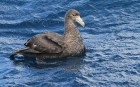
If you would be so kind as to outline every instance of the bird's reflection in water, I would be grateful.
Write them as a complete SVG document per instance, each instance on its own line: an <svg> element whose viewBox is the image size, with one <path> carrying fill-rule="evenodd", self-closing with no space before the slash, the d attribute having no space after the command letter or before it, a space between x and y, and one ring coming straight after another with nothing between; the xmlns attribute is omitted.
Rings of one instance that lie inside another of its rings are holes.
<svg viewBox="0 0 140 87"><path fill-rule="evenodd" d="M64 58L58 59L52 59L42 60L36 61L36 59L34 58L29 57L20 55L18 55L14 58L16 59L12 59L14 63L15 66L22 65L35 68L40 69L49 68L53 68L57 67L62 68L66 70L75 70L79 68L81 64L82 65L84 63L83 60L84 57L83 56L75 57Z"/></svg>
<svg viewBox="0 0 140 87"><path fill-rule="evenodd" d="M65 66L64 67L65 70L71 70L69 71L74 70L78 70L76 69L80 68L80 66L84 63L83 58L85 57L81 56L79 57L75 57L67 58L67 61L69 63Z"/></svg>

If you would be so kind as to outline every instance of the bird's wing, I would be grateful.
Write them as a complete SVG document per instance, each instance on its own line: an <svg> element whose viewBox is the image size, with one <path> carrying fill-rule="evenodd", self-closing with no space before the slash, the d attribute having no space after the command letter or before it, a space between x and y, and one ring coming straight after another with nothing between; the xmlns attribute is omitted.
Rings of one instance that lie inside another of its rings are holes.
<svg viewBox="0 0 140 87"><path fill-rule="evenodd" d="M50 32L45 32L47 33L39 34L38 34L34 36L27 40L27 41L24 45L27 47L29 47L34 50L39 51L41 53L59 53L63 51L63 46L62 48L63 44L62 46L63 42L63 36L59 34Z"/></svg>
<svg viewBox="0 0 140 87"><path fill-rule="evenodd" d="M49 39L55 42L58 42L56 43L62 46L64 45L63 39L64 39L63 35L57 34L59 33L49 32L44 32L44 33L48 38Z"/></svg>

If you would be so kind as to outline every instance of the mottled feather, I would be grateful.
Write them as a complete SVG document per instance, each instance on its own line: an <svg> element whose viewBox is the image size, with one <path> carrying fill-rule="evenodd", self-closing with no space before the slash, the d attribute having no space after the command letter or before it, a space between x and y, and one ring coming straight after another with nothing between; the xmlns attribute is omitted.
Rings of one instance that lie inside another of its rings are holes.
<svg viewBox="0 0 140 87"><path fill-rule="evenodd" d="M59 53L63 51L62 49L63 49L61 45L58 43L62 42L61 43L63 42L62 36L58 34L51 33L47 32L48 33L38 34L34 36L29 39L28 40L24 45L27 47L29 47L35 50L40 52L41 53ZM54 36L55 34L55 38Z"/></svg>

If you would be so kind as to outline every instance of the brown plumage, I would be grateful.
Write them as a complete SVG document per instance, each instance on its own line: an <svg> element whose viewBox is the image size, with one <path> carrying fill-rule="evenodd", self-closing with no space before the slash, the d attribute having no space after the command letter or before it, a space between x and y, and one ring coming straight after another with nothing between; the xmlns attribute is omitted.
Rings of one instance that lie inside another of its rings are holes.
<svg viewBox="0 0 140 87"><path fill-rule="evenodd" d="M85 47L83 43L82 38L81 39L80 33L75 24L75 22L77 22L83 26L85 25L83 21L80 17L80 16L79 12L73 9L71 9L67 11L65 15L64 30L64 35L61 35L57 33L51 32L47 32L40 34L38 34L34 36L27 40L27 42L23 45L27 46L25 48L13 51L12 55L10 56L13 57L17 54L21 54L29 56L35 56L37 60L41 60L49 58L62 58L72 56L79 56L85 53Z"/></svg>

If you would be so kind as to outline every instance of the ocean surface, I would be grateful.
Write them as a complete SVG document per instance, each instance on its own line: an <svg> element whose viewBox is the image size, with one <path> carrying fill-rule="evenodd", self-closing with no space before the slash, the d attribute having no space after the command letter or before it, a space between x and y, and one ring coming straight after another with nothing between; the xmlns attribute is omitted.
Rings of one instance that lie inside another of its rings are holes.
<svg viewBox="0 0 140 87"><path fill-rule="evenodd" d="M78 1L72 0L0 0L0 87L140 87L140 0L76 0ZM86 46L86 55L81 57L72 57L63 59L47 60L43 61L38 64L33 58L31 59L22 55L17 55L14 61L9 58L9 57L14 49L23 48L25 43L27 39L37 34L47 31L55 32L63 34L64 26L64 18L65 12L70 9L75 9L79 11L81 15L81 17L84 21L86 25L85 27L82 27L77 24L77 26L81 33L81 35Z"/></svg>

